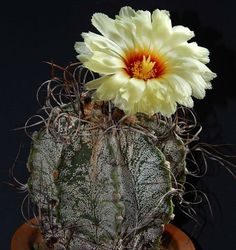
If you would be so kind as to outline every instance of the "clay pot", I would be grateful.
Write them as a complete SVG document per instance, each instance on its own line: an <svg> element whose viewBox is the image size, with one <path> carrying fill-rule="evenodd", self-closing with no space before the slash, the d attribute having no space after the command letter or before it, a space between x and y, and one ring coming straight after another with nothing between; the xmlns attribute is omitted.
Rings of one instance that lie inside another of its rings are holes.
<svg viewBox="0 0 236 250"><path fill-rule="evenodd" d="M37 227L37 223L35 219L32 219L18 228L13 236L11 243L11 250L32 250L33 245L34 246L40 246L42 237ZM169 224L165 226L165 236L164 234L165 248L168 250L195 250L195 248L192 242L188 236L183 232L175 226L171 224Z"/></svg>
<svg viewBox="0 0 236 250"><path fill-rule="evenodd" d="M14 234L11 241L11 250L32 250L33 248L33 246L40 246L42 241L42 236L37 226L38 224L36 220L37 219L32 219L25 223L18 228Z"/></svg>
<svg viewBox="0 0 236 250"><path fill-rule="evenodd" d="M165 227L164 239L166 243L166 248L169 250L195 250L195 248L192 242L188 236L182 231L177 227L171 224L167 224Z"/></svg>

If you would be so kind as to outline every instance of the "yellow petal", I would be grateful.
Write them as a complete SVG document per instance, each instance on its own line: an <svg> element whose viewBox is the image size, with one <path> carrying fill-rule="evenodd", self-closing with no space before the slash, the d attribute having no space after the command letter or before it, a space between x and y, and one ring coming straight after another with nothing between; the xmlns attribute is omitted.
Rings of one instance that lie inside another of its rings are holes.
<svg viewBox="0 0 236 250"><path fill-rule="evenodd" d="M144 91L146 86L145 85L145 81L140 79L130 78L126 85L125 85L120 89L121 97L125 100L130 104L137 102L142 98L143 94Z"/></svg>
<svg viewBox="0 0 236 250"><path fill-rule="evenodd" d="M199 99L203 99L205 96L206 91L204 90L207 88L207 84L206 83L200 75L195 73L182 72L181 74L186 80L190 85L192 89L192 92L193 96Z"/></svg>
<svg viewBox="0 0 236 250"><path fill-rule="evenodd" d="M193 57L193 58L198 60L203 63L208 63L209 61L209 53L208 49L199 46L194 42L190 43L184 42L186 43L181 44L178 46L174 48L173 48L169 51L168 52L166 56L174 58L187 57Z"/></svg>
<svg viewBox="0 0 236 250"><path fill-rule="evenodd" d="M85 86L87 90L93 90L98 88L102 83L108 79L112 78L111 77L111 75L105 75L99 78L97 78L86 83Z"/></svg>
<svg viewBox="0 0 236 250"><path fill-rule="evenodd" d="M211 72L207 66L198 60L194 58L188 57L185 57L181 58L177 58L174 60L172 60L174 70L177 69L180 71L185 71L196 72L200 73L201 72Z"/></svg>
<svg viewBox="0 0 236 250"><path fill-rule="evenodd" d="M135 41L135 45L139 48L144 49L146 48L150 48L151 42L150 38L152 34L152 30L151 13L148 11L137 11L137 12L136 16L132 18L132 20L135 26L135 35L134 37Z"/></svg>
<svg viewBox="0 0 236 250"><path fill-rule="evenodd" d="M84 63L87 61L90 61L88 60L92 57L85 54L80 54L75 57L81 62Z"/></svg>
<svg viewBox="0 0 236 250"><path fill-rule="evenodd" d="M126 20L120 19L114 20L108 17L108 16L101 13L95 13L92 18L92 24L97 28L99 32L105 36L107 38L114 42L120 47L124 49L126 48L130 48L130 39L132 36L132 32L130 32L134 29L130 29L130 25L132 25L132 23ZM127 13L130 12L128 11L130 10L126 9ZM125 9L122 13L123 14L125 13Z"/></svg>
<svg viewBox="0 0 236 250"><path fill-rule="evenodd" d="M162 102L162 104L160 108L160 112L164 115L168 117L169 117L173 114L174 114L177 108L177 106L176 102L172 102L166 103L168 102Z"/></svg>
<svg viewBox="0 0 236 250"><path fill-rule="evenodd" d="M106 15L102 13L96 13L92 16L92 20L91 20L94 27L104 36L110 38L114 31L114 20L110 18Z"/></svg>
<svg viewBox="0 0 236 250"><path fill-rule="evenodd" d="M125 20L116 20L115 23L115 27L117 31L116 37L115 34L111 39L115 41L125 52L129 51L129 49L134 48L135 48L135 36L136 28L134 24Z"/></svg>
<svg viewBox="0 0 236 250"><path fill-rule="evenodd" d="M182 98L176 101L178 102L178 103L187 107L192 108L194 104L193 101L194 100L190 97L186 98Z"/></svg>
<svg viewBox="0 0 236 250"><path fill-rule="evenodd" d="M118 58L110 56L102 52L96 51L90 59L90 60L85 62L84 64L88 69L101 74L111 74L115 73L125 67L124 62Z"/></svg>
<svg viewBox="0 0 236 250"><path fill-rule="evenodd" d="M156 79L154 80L148 80L146 86L146 93L145 93L148 97L153 98L160 100L166 100L166 99L168 95L168 89L166 85L167 84L162 84L161 82Z"/></svg>
<svg viewBox="0 0 236 250"><path fill-rule="evenodd" d="M135 10L134 10L129 6L124 6L126 7L122 7L120 10L119 15L120 18L129 18L133 17L136 13Z"/></svg>
<svg viewBox="0 0 236 250"><path fill-rule="evenodd" d="M88 33L82 33L82 37L83 37L87 48L89 49L90 53L92 52L90 51L99 51L107 54L111 56L119 57L119 58L124 55L124 51L115 43L109 39L100 35L95 34L95 33L90 32ZM78 47L77 49L79 49Z"/></svg>
<svg viewBox="0 0 236 250"><path fill-rule="evenodd" d="M176 74L170 74L163 77L169 85L174 91L173 90L174 95L177 94L180 96L184 97L188 97L191 96L192 92L192 90L190 86L187 81L183 78Z"/></svg>
<svg viewBox="0 0 236 250"><path fill-rule="evenodd" d="M172 32L168 39L167 38L165 42L160 49L161 53L165 54L167 52L170 50L172 50L179 45L187 41L193 37L194 37L194 32L193 32L189 29L186 27L182 26L178 25L180 26L174 26L172 30Z"/></svg>
<svg viewBox="0 0 236 250"><path fill-rule="evenodd" d="M92 54L90 50L88 48L84 42L76 42L74 46L75 49L77 53L81 53L85 54L90 55Z"/></svg>
<svg viewBox="0 0 236 250"><path fill-rule="evenodd" d="M115 98L119 90L120 89L127 83L128 79L121 71L120 73L113 75L105 76L92 81L86 84L86 88L89 89L97 89L95 96L97 99L105 101L112 100Z"/></svg>
<svg viewBox="0 0 236 250"><path fill-rule="evenodd" d="M158 10L158 9L154 11L152 15L152 37L153 47L154 47L159 50L159 49L164 43L166 39L168 39L171 34L172 30L172 26L171 21L169 16L169 12L164 10Z"/></svg>

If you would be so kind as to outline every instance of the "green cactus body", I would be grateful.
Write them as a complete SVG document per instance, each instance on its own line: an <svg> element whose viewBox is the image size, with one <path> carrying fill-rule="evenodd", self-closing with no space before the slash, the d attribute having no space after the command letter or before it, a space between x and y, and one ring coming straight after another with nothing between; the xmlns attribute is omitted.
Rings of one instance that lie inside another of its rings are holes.
<svg viewBox="0 0 236 250"><path fill-rule="evenodd" d="M149 118L137 115L135 123L130 125L124 124L117 126L103 126L98 126L96 111L89 119L90 122L83 122L78 125L76 118L71 118L72 126L68 130L68 124L63 125L67 131L77 131L77 137L72 133L67 134L65 141L45 130L34 133L31 151L28 161L30 176L28 183L29 191L33 201L38 207L41 230L49 249L89 250L159 249L160 239L163 232L163 225L169 222L173 215L172 195L176 180L184 182L186 150L182 141L173 133L169 133L165 138L157 139L163 134L164 124L158 124L156 118Z"/></svg>

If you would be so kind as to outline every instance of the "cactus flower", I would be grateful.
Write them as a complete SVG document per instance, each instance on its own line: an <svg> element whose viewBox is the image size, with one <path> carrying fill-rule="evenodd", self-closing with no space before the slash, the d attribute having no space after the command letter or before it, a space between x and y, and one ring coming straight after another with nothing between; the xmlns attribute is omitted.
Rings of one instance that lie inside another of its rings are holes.
<svg viewBox="0 0 236 250"><path fill-rule="evenodd" d="M78 53L77 58L90 70L99 73L100 77L87 83L86 86L88 90L95 90L93 97L98 100L108 101L112 101L116 107L121 109L128 114L133 114L140 112L150 115L160 112L162 115L169 116L175 112L178 104L188 107L193 107L193 101L192 96L199 99L204 98L206 89L211 89L211 85L210 81L216 76L205 64L209 62L209 53L208 49L198 46L196 42L188 42L195 34L185 26L172 26L171 20L168 11L156 9L153 13L140 10L136 11L129 7L123 7L118 15L113 20L103 13L95 13L92 18L92 24L102 35L91 32L81 34L85 42L76 42L75 48Z"/></svg>

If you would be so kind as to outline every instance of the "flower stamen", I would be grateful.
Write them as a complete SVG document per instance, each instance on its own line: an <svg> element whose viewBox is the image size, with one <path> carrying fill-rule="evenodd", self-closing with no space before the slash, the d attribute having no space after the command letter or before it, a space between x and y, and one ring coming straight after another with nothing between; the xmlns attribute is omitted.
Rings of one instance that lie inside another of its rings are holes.
<svg viewBox="0 0 236 250"><path fill-rule="evenodd" d="M164 74L166 69L166 68L163 62L162 62L156 58L150 55L147 56L142 54L134 54L130 56L129 56L127 60L126 61L126 69L125 69L129 76L135 78L145 80L156 78L158 78Z"/></svg>

